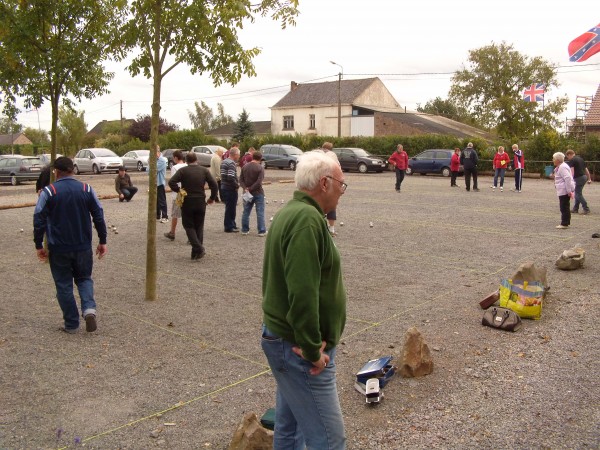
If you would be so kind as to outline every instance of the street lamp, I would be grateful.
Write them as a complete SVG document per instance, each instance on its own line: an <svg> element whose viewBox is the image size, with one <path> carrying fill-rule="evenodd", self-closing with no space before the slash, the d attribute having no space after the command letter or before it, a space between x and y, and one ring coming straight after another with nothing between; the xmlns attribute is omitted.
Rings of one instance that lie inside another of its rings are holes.
<svg viewBox="0 0 600 450"><path fill-rule="evenodd" d="M338 74L338 138L342 137L341 136L341 83L343 72L343 67L339 64L333 61L330 61L331 64L339 66L341 70Z"/></svg>

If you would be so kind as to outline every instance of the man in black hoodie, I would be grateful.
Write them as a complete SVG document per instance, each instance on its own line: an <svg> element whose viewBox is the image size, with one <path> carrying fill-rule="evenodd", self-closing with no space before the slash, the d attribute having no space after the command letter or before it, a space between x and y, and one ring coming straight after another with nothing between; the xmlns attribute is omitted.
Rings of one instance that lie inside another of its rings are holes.
<svg viewBox="0 0 600 450"><path fill-rule="evenodd" d="M460 158L460 162L464 168L464 173L466 189L468 191L470 191L471 181L471 175L473 178L473 191L479 191L477 183L477 169L478 157L477 153L473 147L473 145L470 141L467 146L461 153Z"/></svg>

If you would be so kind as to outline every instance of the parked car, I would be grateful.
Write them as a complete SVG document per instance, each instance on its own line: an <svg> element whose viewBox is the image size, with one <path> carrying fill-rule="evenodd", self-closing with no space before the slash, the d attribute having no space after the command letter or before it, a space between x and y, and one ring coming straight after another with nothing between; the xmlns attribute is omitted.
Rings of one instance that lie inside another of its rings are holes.
<svg viewBox="0 0 600 450"><path fill-rule="evenodd" d="M144 171L148 170L149 164L149 160L150 150L132 150L123 155L122 159L123 165L126 169L134 169L138 171Z"/></svg>
<svg viewBox="0 0 600 450"><path fill-rule="evenodd" d="M163 157L167 158L168 162L167 165L167 169L169 169L174 165L173 154L176 150L180 150L183 154L184 158L187 153L187 151L180 149L166 149L161 152L161 153Z"/></svg>
<svg viewBox="0 0 600 450"><path fill-rule="evenodd" d="M216 145L202 145L200 146L196 146L192 147L191 151L195 152L198 160L198 163L203 166L210 167L212 156L216 153L217 149L221 149L224 153L228 150L223 147Z"/></svg>
<svg viewBox="0 0 600 450"><path fill-rule="evenodd" d="M423 175L430 173L440 173L445 177L449 177L451 173L450 168L450 162L454 150L448 149L430 149L422 152L413 157L409 158L408 167L405 174L411 175L414 173L419 173ZM459 172L463 174L463 168L461 165Z"/></svg>
<svg viewBox="0 0 600 450"><path fill-rule="evenodd" d="M49 154L43 153L45 154L38 155L38 157L41 161L43 165L46 165L50 163L51 159L51 154L47 153ZM56 158L62 157L64 155L56 153Z"/></svg>
<svg viewBox="0 0 600 450"><path fill-rule="evenodd" d="M343 171L357 170L361 173L365 173L369 171L375 171L381 173L386 167L386 162L380 158L373 156L363 149L359 148L333 148L332 150L337 156Z"/></svg>
<svg viewBox="0 0 600 450"><path fill-rule="evenodd" d="M96 174L113 171L113 172L118 173L118 167L122 165L123 163L122 159L111 150L106 148L90 148L80 150L75 156L73 161L74 165L74 173L78 174L86 172L92 172Z"/></svg>
<svg viewBox="0 0 600 450"><path fill-rule="evenodd" d="M24 181L33 181L37 180L44 165L40 159L36 157L31 157L20 155L4 155L0 160L0 182L9 182L14 186L15 186Z"/></svg>
<svg viewBox="0 0 600 450"><path fill-rule="evenodd" d="M300 149L292 145L278 144L265 144L259 148L263 158L261 163L265 169L268 167L288 168L292 170L296 170L297 161L298 157L304 153Z"/></svg>

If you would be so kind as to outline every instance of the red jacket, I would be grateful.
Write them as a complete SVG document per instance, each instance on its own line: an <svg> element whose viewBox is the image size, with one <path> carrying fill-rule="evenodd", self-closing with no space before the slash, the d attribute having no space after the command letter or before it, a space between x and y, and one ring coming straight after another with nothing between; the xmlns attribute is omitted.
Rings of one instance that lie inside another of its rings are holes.
<svg viewBox="0 0 600 450"><path fill-rule="evenodd" d="M450 170L454 172L458 172L460 169L460 154L454 153L453 153L451 157L450 168Z"/></svg>
<svg viewBox="0 0 600 450"><path fill-rule="evenodd" d="M388 162L396 167L396 169L402 170L406 170L408 166L408 157L407 153L403 150L400 152L395 151L388 159Z"/></svg>
<svg viewBox="0 0 600 450"><path fill-rule="evenodd" d="M500 153L496 153L493 160L493 169L507 169L510 162L510 158L506 152L505 152L501 154Z"/></svg>

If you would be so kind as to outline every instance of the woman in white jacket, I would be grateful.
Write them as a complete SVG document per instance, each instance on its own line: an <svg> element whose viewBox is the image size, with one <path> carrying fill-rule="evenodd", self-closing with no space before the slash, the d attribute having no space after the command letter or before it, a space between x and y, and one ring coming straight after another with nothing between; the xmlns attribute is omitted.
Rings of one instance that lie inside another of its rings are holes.
<svg viewBox="0 0 600 450"><path fill-rule="evenodd" d="M565 229L569 227L571 218L570 199L574 197L575 185L569 165L564 162L565 156L562 152L558 152L553 155L553 162L555 167L554 172L554 179L556 192L559 199L559 203L561 214L561 223L555 227L561 229Z"/></svg>

